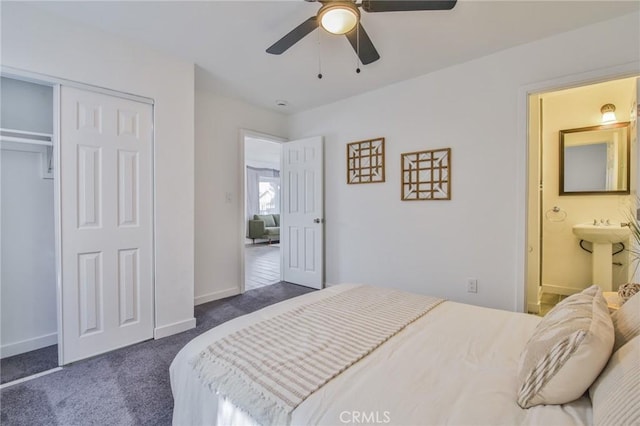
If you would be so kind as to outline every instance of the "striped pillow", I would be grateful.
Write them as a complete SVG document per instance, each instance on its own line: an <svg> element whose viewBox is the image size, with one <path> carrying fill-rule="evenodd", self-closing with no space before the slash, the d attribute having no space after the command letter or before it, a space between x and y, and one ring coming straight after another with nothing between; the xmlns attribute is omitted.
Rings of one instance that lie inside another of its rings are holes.
<svg viewBox="0 0 640 426"><path fill-rule="evenodd" d="M517 395L517 402L523 409L542 404L561 404L570 402L582 396L605 366L611 354L614 338L614 331L606 302L599 287L593 286L563 300L550 311L538 325L521 354L518 369L518 381L520 385Z"/></svg>
<svg viewBox="0 0 640 426"><path fill-rule="evenodd" d="M615 333L615 337L614 352L632 339L640 334L640 292L639 292L625 302L618 311L615 312L611 315L613 322Z"/></svg>
<svg viewBox="0 0 640 426"><path fill-rule="evenodd" d="M640 336L636 336L612 355L605 369L595 382L590 388L589 392L592 400L594 425L611 426L640 425Z"/></svg>

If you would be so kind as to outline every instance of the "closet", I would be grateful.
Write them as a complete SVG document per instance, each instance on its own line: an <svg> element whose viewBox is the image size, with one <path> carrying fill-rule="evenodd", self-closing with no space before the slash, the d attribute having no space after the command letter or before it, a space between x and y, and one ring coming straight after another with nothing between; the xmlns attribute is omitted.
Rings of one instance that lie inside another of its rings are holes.
<svg viewBox="0 0 640 426"><path fill-rule="evenodd" d="M153 158L153 100L72 82L41 84L3 76L0 88L2 96L0 123L1 148L1 332L2 382L6 382L6 370L23 370L26 376L152 338L154 329ZM24 368L35 364L42 365L37 368Z"/></svg>
<svg viewBox="0 0 640 426"><path fill-rule="evenodd" d="M42 370L58 366L56 345L58 340L58 328L56 286L56 260L53 157L54 131L54 104L53 87L9 78L2 77L0 82L1 98L0 110L1 210L1 286L0 290L1 306L0 356L3 360L3 369L7 358L48 347L47 359L43 360L42 350L38 362L43 364ZM26 375L35 373L26 370Z"/></svg>

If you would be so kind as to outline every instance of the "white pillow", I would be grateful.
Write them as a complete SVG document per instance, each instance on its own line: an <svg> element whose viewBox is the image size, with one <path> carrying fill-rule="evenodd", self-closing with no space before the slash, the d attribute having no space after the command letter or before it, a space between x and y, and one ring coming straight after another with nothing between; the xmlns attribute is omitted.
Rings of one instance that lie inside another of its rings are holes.
<svg viewBox="0 0 640 426"><path fill-rule="evenodd" d="M614 341L614 331L606 302L599 287L593 286L561 301L539 323L521 354L518 369L518 381L520 385L517 395L517 402L523 409L542 404L561 404L570 402L582 396L603 369L609 359Z"/></svg>
<svg viewBox="0 0 640 426"><path fill-rule="evenodd" d="M615 332L615 341L613 351L615 351L632 339L640 334L640 291L630 298L621 306L619 310L615 312L611 315Z"/></svg>
<svg viewBox="0 0 640 426"><path fill-rule="evenodd" d="M592 401L594 425L598 426L602 425L613 426L640 425L640 336L636 336L613 354L604 370L589 390Z"/></svg>

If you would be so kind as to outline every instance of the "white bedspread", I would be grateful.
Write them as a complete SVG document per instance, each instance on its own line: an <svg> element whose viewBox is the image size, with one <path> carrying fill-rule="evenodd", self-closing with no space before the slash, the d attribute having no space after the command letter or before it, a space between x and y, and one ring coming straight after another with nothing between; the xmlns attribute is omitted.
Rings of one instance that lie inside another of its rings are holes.
<svg viewBox="0 0 640 426"><path fill-rule="evenodd" d="M515 403L517 362L521 351L540 318L530 315L502 311L445 301L313 394L292 413L292 425L386 424L405 425L534 425L579 425L592 423L591 401L586 397L562 406L537 406L524 411ZM178 353L170 368L172 389L174 397L174 425L239 425L252 423L227 401L223 401L199 380L191 364L201 351L213 341L245 326L281 313L294 306L310 302L352 287L348 285L341 285L286 301L228 322L195 338Z"/></svg>

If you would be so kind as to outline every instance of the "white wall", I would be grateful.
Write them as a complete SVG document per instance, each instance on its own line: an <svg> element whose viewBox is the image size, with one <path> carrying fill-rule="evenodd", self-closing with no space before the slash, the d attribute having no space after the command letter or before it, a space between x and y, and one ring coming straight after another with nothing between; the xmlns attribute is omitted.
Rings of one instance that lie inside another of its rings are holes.
<svg viewBox="0 0 640 426"><path fill-rule="evenodd" d="M42 133L53 133L53 89L49 86L40 85L28 82L2 77L0 84L0 90L2 97L1 102L2 102L0 122L0 126L3 128L32 131Z"/></svg>
<svg viewBox="0 0 640 426"><path fill-rule="evenodd" d="M0 350L3 358L57 343L57 326L54 224L54 195L53 180L41 178L41 153L6 150L1 151L1 190L2 220L0 233L2 250L1 281L1 319Z"/></svg>
<svg viewBox="0 0 640 426"><path fill-rule="evenodd" d="M405 289L487 306L516 309L516 295L524 293L524 275L518 271L517 259L525 250L517 235L523 235L525 224L520 217L525 204L525 171L518 168L518 157L525 151L526 141L520 140L517 126L520 91L535 83L640 60L639 14L633 14L521 46L292 116L290 120L290 137L295 138L317 135L325 135L326 276L329 283L360 282ZM442 147L452 147L452 201L400 202L400 153ZM345 143L381 136L386 138L387 183L367 185L346 185ZM478 294L466 293L467 277L478 278Z"/></svg>
<svg viewBox="0 0 640 426"><path fill-rule="evenodd" d="M15 143L3 144L0 152L1 190L1 224L0 228L1 266L0 292L1 310L0 356L5 357L51 345L57 343L57 322L54 223L54 194L53 179L42 179L43 161L47 148ZM53 88L2 77L0 88L0 127L5 128L45 133L53 133ZM26 151L11 150L6 148L19 149Z"/></svg>
<svg viewBox="0 0 640 426"><path fill-rule="evenodd" d="M266 140L257 139L249 137L245 137L245 165L256 168L265 168L269 169L280 170L280 165L282 148L280 142L273 142Z"/></svg>
<svg viewBox="0 0 640 426"><path fill-rule="evenodd" d="M195 242L196 246L195 262L196 266L195 302L198 304L240 293L240 254L244 244L244 238L239 231L244 222L243 203L239 196L241 187L240 174L244 167L240 158L240 130L244 129L280 137L286 137L286 119L284 115L268 110L252 106L240 101L221 97L204 90L196 90L196 214L195 218L196 228Z"/></svg>
<svg viewBox="0 0 640 426"><path fill-rule="evenodd" d="M124 39L48 14L31 5L18 2L3 2L2 7L2 65L8 66L153 98L155 102L155 171L156 269L155 273L156 323L156 337L184 330L195 325L193 314L194 256L194 69L193 64L166 55Z"/></svg>

